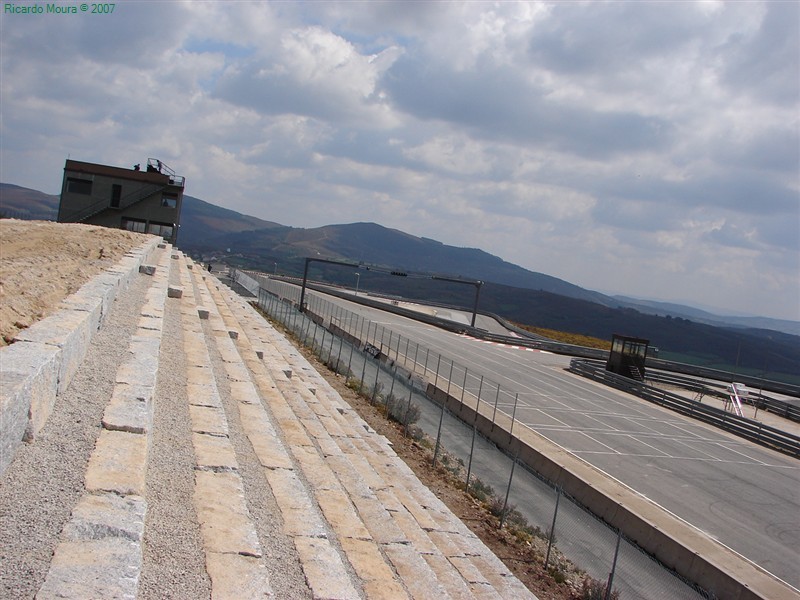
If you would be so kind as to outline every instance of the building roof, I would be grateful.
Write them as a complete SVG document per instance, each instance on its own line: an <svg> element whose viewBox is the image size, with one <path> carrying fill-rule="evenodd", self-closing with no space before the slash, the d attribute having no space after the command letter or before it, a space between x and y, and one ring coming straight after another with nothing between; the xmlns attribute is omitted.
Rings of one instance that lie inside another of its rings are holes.
<svg viewBox="0 0 800 600"><path fill-rule="evenodd" d="M68 159L65 164L64 170L74 172L105 176L124 179L167 185L173 184L172 179L169 175L156 172L148 172L144 170L137 171L132 168L124 168L72 160ZM179 185L177 182L173 185Z"/></svg>

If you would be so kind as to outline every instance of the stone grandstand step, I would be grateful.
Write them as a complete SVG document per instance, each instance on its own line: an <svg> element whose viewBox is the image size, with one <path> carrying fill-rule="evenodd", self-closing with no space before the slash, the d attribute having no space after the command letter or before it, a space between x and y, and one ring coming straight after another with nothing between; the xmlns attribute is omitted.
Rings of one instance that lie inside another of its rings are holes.
<svg viewBox="0 0 800 600"><path fill-rule="evenodd" d="M213 598L260 598L273 596L265 566L262 560L263 554L248 506L235 452L228 434L228 423L216 383L195 297L195 289L199 287L203 296L202 287L195 285L184 263L179 262L182 293L181 312L184 337L184 349L187 359L187 393L191 423L191 436L196 459L194 501L204 546L206 570L211 581L211 592Z"/></svg>
<svg viewBox="0 0 800 600"><path fill-rule="evenodd" d="M84 492L63 529L44 582L37 594L37 598L90 598L135 597L142 560L142 539L147 509L145 497L145 478L152 428L152 419L164 309L170 265L170 249L166 248L154 257L159 259L139 313L136 331L128 341L128 358L117 368L114 388L102 418L102 427L89 460L85 476Z"/></svg>
<svg viewBox="0 0 800 600"><path fill-rule="evenodd" d="M337 547L338 540L331 532L316 504L301 474L296 468L286 447L278 435L272 419L262 404L260 394L234 345L228 329L220 315L203 278L194 277L193 283L198 292L199 300L208 310L210 327L230 384L231 395L237 406L244 430L262 466L281 513L284 533L293 539L307 583L315 598L361 598L360 582L354 580ZM390 581L392 573L380 573ZM273 401L281 401L278 395Z"/></svg>
<svg viewBox="0 0 800 600"><path fill-rule="evenodd" d="M236 344L265 396L299 466L312 485L317 502L342 543L346 555L361 575L358 562L370 545L377 545L411 597L516 598L533 597L492 552L421 483L407 466L393 451L385 438L376 434L342 399L283 336L262 319L252 307L224 287L210 286L209 292L224 321L220 328L238 333ZM385 584L375 577L364 590L386 592Z"/></svg>

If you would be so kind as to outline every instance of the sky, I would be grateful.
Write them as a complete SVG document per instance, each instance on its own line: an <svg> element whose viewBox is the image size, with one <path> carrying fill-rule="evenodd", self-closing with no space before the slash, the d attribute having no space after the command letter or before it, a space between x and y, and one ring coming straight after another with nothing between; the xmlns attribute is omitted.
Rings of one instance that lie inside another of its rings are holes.
<svg viewBox="0 0 800 600"><path fill-rule="evenodd" d="M514 263L594 290L712 307L719 310L800 321L800 2L420 2L163 2L117 1L111 14L82 13L76 2L77 14L47 14L45 2L15 2L12 7L42 6L43 14L0 13L0 181L59 194L65 158L127 167L157 157L186 178L186 193L239 212L299 228L368 221L456 246L479 248Z"/></svg>

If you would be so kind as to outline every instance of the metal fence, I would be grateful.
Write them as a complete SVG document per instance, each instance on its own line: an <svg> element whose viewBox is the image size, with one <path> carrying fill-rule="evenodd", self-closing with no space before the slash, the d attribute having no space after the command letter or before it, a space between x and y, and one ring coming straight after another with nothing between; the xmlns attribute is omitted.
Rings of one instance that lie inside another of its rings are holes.
<svg viewBox="0 0 800 600"><path fill-rule="evenodd" d="M486 414L488 407L493 423L500 422L513 434L516 407L522 395L414 341L314 293L307 293L305 312L298 311L299 293L297 286L265 277L253 278L240 272L234 274L235 280L257 295L259 308L287 328L302 344L314 350L327 365L362 386L362 390L373 397L391 398L403 410L418 410L417 426L435 441L434 461L441 461L463 476L465 487L492 489L496 503L502 503L499 516L519 515L544 539L547 549L541 561L557 575L565 557L599 582L613 583L606 591L618 590L620 599L696 599L713 597L684 580L597 517L561 489L547 481L521 461L500 451L494 443L482 436L473 423L464 422L442 402L434 401L432 390L437 389Z"/></svg>

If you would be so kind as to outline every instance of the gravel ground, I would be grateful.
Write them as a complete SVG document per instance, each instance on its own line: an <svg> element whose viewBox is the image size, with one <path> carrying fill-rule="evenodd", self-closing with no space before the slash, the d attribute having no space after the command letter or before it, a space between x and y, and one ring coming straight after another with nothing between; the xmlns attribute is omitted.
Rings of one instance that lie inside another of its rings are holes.
<svg viewBox="0 0 800 600"><path fill-rule="evenodd" d="M147 276L141 276L134 279L130 287L119 295L103 328L95 335L83 363L65 393L57 399L54 411L34 443L21 445L14 460L0 479L0 599L33 598L46 577L52 555L63 527L84 490L84 479L87 463L101 429L102 414L111 396L117 369L127 354L128 340L137 326L130 314L137 314L144 300L144 294L151 281Z"/></svg>
<svg viewBox="0 0 800 600"><path fill-rule="evenodd" d="M166 302L155 399L152 436L146 480L148 509L145 524L142 573L140 578L138 598L142 600L169 598L210 598L210 581L205 570L205 559L202 547L202 539L193 502L195 457L191 437L191 424L186 387L186 364L180 308L180 300L167 298ZM170 284L181 285L177 268L174 264L170 274Z"/></svg>

